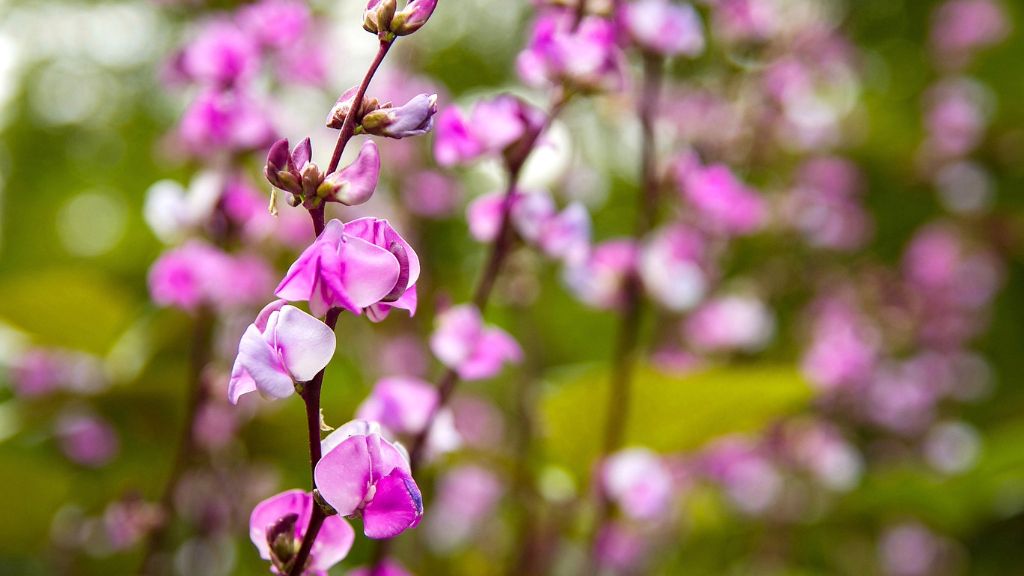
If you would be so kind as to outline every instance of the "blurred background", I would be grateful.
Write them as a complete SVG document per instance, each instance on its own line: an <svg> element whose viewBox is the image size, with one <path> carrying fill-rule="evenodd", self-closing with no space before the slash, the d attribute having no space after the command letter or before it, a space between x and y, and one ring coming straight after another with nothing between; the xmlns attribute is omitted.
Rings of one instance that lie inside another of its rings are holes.
<svg viewBox="0 0 1024 576"><path fill-rule="evenodd" d="M628 441L661 454L674 488L670 520L625 526L606 546L614 572L664 574L1024 574L1024 289L1024 39L1020 4L1004 2L941 25L942 2L923 0L772 0L768 13L729 21L730 1L696 3L709 36L703 56L673 63L659 127L667 163L686 146L727 165L765 198L772 216L763 230L722 246L708 305L682 315L655 306L643 333L650 359L638 373ZM308 223L288 207L244 246L270 270L249 304L219 316L207 405L194 430L203 451L165 496L185 418L194 314L154 303L147 279L152 263L176 241L145 208L155 188L183 193L202 186L209 158L180 119L203 92L180 73L181 50L200 37L204 23L235 13L245 2L0 0L0 516L0 574L135 574L162 497L176 512L166 539L167 562L177 574L253 574L268 570L247 538L248 512L263 497L309 483L301 402L225 402L226 378L240 334L309 236ZM491 574L528 552L550 573L569 573L583 552L616 314L596 309L563 268L524 248L514 255L487 318L516 337L528 358L494 380L463 385L452 409L462 448L439 457L419 479L428 501L424 525L397 542L397 555L414 574ZM380 377L399 374L432 379L441 370L426 350L435 310L468 298L485 250L467 232L464 207L474 198L501 188L497 162L452 171L437 167L427 138L382 144L384 183L371 204L335 216L387 215L416 248L424 267L418 315L396 314L380 325L345 316L324 391L325 416L335 427L349 419ZM506 90L543 103L543 92L525 88L516 76L516 56L527 40L535 7L525 2L442 1L428 27L398 44L370 93L398 102L417 92L437 91L442 109ZM587 206L596 243L628 233L632 223L640 136L628 94L574 101L552 131L553 147L532 158L523 184ZM360 27L362 6L355 0L312 1L308 38L262 64L251 85L274 132L295 142L310 134L315 157L325 159L335 134L321 125L337 94L358 81L376 46ZM270 188L262 178L263 143L229 155L240 185L266 203ZM869 387L838 391L859 350L874 367ZM366 561L371 549L362 537L335 575ZM806 29L828 41L800 44ZM933 305L940 292L956 303ZM821 200L835 186L838 200Z"/></svg>

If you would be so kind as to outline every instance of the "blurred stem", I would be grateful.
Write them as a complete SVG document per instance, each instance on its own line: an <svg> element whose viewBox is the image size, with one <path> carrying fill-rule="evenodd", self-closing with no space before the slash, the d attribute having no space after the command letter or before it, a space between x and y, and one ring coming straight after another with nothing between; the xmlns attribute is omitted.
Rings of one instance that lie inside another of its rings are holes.
<svg viewBox="0 0 1024 576"><path fill-rule="evenodd" d="M482 314L488 305L497 279L515 243L515 236L511 221L511 208L523 167L539 140L571 99L571 93L560 91L546 115L544 123L506 153L506 168L508 179L504 197L501 223L494 241L491 245L485 266L474 291L472 302ZM458 371L447 367L438 382L438 400L425 425L413 441L410 453L410 468L414 472L419 468L425 455L428 438L436 417L448 404L459 382ZM375 576L388 555L390 540L378 540L372 557L371 576Z"/></svg>
<svg viewBox="0 0 1024 576"><path fill-rule="evenodd" d="M175 458L162 495L158 505L163 516L161 523L148 536L142 562L141 574L148 576L162 573L160 559L173 519L173 498L178 484L193 459L196 448L194 436L194 429L197 416L209 394L203 376L204 370L211 360L212 352L211 348L215 317L211 310L203 308L198 313L193 324L188 378L189 388L181 434Z"/></svg>
<svg viewBox="0 0 1024 576"><path fill-rule="evenodd" d="M313 544L327 515L316 499L315 468L322 456L321 441L321 416L320 395L326 367L302 387L302 396L305 406L310 457L311 489L314 493L314 504L310 520L306 528L301 546L288 571L288 576L298 576L302 574ZM326 174L331 174L337 169L344 151L355 132L356 118L361 110L364 97L370 83L395 40L382 38L376 55L358 88L350 111L343 124ZM316 208L309 210L315 234L318 238L325 228L325 206L322 204ZM332 307L325 319L325 323L333 332L336 326L342 309Z"/></svg>
<svg viewBox="0 0 1024 576"><path fill-rule="evenodd" d="M625 290L625 301L620 314L620 323L612 360L612 370L606 415L605 437L598 460L599 465L608 456L622 447L630 410L632 381L639 352L640 329L645 306L641 283L635 270L627 279ZM638 243L649 233L656 221L659 197L655 123L663 79L663 59L646 53L643 57L643 84L637 110L642 130L640 180L641 184L632 239ZM600 489L597 489L598 507L589 549L590 562L594 562L594 551L597 537L612 513L611 504ZM590 565L587 573L596 573L595 567Z"/></svg>

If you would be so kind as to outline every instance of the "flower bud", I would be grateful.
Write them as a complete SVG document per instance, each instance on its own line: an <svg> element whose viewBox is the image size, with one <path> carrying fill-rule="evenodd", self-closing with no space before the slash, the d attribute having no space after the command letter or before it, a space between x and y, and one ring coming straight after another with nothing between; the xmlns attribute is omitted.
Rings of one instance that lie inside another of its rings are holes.
<svg viewBox="0 0 1024 576"><path fill-rule="evenodd" d="M268 181L276 188L293 193L301 193L301 184L293 162L293 156L289 155L288 149L289 143L287 139L276 141L269 151L264 173Z"/></svg>
<svg viewBox="0 0 1024 576"><path fill-rule="evenodd" d="M362 118L361 126L366 133L398 139L406 137L424 134L430 131L433 125L433 117L437 112L437 95L420 94L399 108L384 106L367 114Z"/></svg>
<svg viewBox="0 0 1024 576"><path fill-rule="evenodd" d="M369 0L364 13L364 29L375 34L379 34L381 30L387 31L390 30L397 7L397 0Z"/></svg>
<svg viewBox="0 0 1024 576"><path fill-rule="evenodd" d="M337 129L341 129L347 117L352 111L355 97L358 91L358 87L352 87L344 92L338 99L328 115L326 122L326 127ZM357 122L361 118L366 114L381 107L377 99L368 97L364 97L358 113L356 117Z"/></svg>
<svg viewBox="0 0 1024 576"><path fill-rule="evenodd" d="M390 31L397 36L402 36L414 33L425 24L432 14L437 4L437 0L411 0L402 10L395 14L390 26Z"/></svg>
<svg viewBox="0 0 1024 576"><path fill-rule="evenodd" d="M304 197L308 198L314 196L317 192L324 180L324 175L316 164L308 161L300 170L302 192Z"/></svg>
<svg viewBox="0 0 1024 576"><path fill-rule="evenodd" d="M350 206L361 204L369 200L374 192L379 179L380 167L380 158L376 144L371 140L366 140L358 156L354 162L345 168L329 175L318 188L317 195L328 201L335 201Z"/></svg>
<svg viewBox="0 0 1024 576"><path fill-rule="evenodd" d="M295 529L299 518L298 514L291 513L282 517L266 530L266 538L273 558L276 564L286 566L298 552L298 544L295 538Z"/></svg>

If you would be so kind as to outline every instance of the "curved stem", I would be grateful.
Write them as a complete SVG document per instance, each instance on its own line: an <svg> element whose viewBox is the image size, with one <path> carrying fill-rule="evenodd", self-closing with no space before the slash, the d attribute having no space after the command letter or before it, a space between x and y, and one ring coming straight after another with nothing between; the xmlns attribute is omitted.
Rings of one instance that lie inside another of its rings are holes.
<svg viewBox="0 0 1024 576"><path fill-rule="evenodd" d="M606 414L605 434L598 462L622 447L630 410L632 381L639 350L640 331L645 305L641 283L634 272L627 280L625 288L625 302L620 313L620 323L612 363L612 370ZM653 55L644 55L643 63L644 75L642 91L637 110L642 130L642 142L640 175L641 189L639 194L633 233L634 240L639 241L650 231L656 221L659 197L655 131L655 123L663 76L663 59ZM611 515L612 507L606 496L598 489L598 507L589 549L591 563L598 534ZM588 573L595 573L595 566L587 567Z"/></svg>
<svg viewBox="0 0 1024 576"><path fill-rule="evenodd" d="M371 81L395 40L381 39L376 57L371 64L357 90L351 109L344 122L327 170L327 174L332 174L338 167L344 150L354 134L357 117L361 109L365 94Z"/></svg>
<svg viewBox="0 0 1024 576"><path fill-rule="evenodd" d="M198 314L193 325L188 380L190 386L180 438L174 462L159 503L159 507L164 517L160 525L149 533L143 555L141 574L148 576L160 573L159 555L165 544L171 524L174 495L178 484L195 455L196 446L194 436L194 428L198 413L208 398L208 391L203 377L203 373L212 356L211 345L215 318L212 312L203 308Z"/></svg>

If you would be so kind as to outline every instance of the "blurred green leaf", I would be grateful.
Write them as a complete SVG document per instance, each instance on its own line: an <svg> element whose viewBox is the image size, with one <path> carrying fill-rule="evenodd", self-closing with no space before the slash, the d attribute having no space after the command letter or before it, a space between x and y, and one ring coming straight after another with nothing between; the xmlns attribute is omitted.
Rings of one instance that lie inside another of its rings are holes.
<svg viewBox="0 0 1024 576"><path fill-rule="evenodd" d="M795 367L774 365L749 365L713 368L683 376L669 375L648 367L639 368L634 378L627 432L627 444L639 444L663 452L694 449L718 436L759 430L775 419L799 410L811 397L811 391ZM542 401L542 415L550 458L583 477L596 458L602 439L609 383L608 370L603 367L573 370L551 384Z"/></svg>
<svg viewBox="0 0 1024 576"><path fill-rule="evenodd" d="M128 327L139 312L139 305L128 291L107 276L97 272L84 269L63 268L33 271L0 280L0 317L35 337L40 344L66 347L104 355L121 334Z"/></svg>

